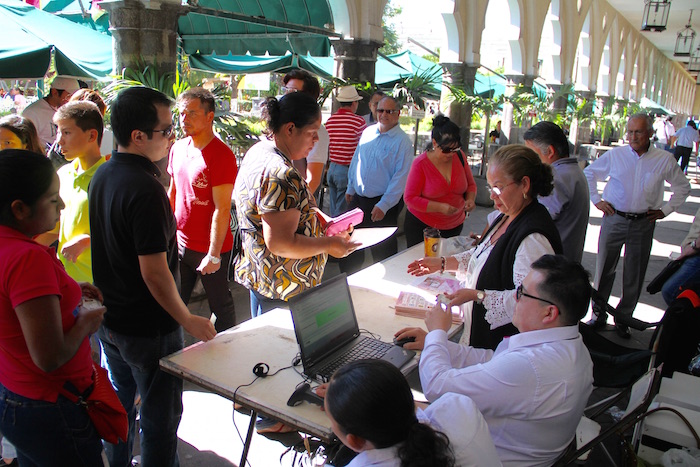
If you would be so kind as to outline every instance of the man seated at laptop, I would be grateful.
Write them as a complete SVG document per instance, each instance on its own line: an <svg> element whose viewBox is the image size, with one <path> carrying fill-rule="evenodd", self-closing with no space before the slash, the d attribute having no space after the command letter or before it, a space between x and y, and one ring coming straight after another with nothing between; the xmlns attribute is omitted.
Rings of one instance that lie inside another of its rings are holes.
<svg viewBox="0 0 700 467"><path fill-rule="evenodd" d="M484 416L503 465L549 466L560 456L574 437L576 428L592 390L592 362L578 330L578 322L586 314L591 294L588 272L580 265L560 255L545 255L532 264L532 270L517 289L513 323L521 333L503 340L495 350L475 348L447 341L447 331L451 325L451 314L437 307L427 312L425 320L429 333L416 328L400 330L396 337L402 338L411 335L417 338L415 344L423 347L419 369L422 386L427 400L432 401L449 392L467 395L473 400Z"/></svg>

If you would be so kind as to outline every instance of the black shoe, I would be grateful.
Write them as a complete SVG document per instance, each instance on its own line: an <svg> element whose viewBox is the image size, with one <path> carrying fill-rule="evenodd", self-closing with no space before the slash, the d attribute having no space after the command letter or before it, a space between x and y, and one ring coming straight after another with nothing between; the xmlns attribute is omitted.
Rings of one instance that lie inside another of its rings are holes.
<svg viewBox="0 0 700 467"><path fill-rule="evenodd" d="M615 327L616 332L618 336L622 338L627 339L631 338L631 333L628 326L624 324L616 324Z"/></svg>
<svg viewBox="0 0 700 467"><path fill-rule="evenodd" d="M594 311L592 319L587 322L586 324L595 330L601 330L606 328L607 322L607 313L595 313Z"/></svg>

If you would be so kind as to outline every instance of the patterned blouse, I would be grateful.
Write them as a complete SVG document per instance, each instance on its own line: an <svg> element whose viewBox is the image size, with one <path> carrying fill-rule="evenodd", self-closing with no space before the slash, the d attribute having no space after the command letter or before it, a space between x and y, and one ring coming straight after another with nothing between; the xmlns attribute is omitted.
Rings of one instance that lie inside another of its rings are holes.
<svg viewBox="0 0 700 467"><path fill-rule="evenodd" d="M323 234L322 228L312 209L316 204L304 179L292 165L291 161L269 141L264 140L256 144L247 152L239 170L233 193L242 240L242 253L236 261L234 277L238 283L269 298L285 300L320 283L327 259L327 253L303 259L291 259L275 255L265 245L262 227L262 214L296 208L301 213L296 234L320 238Z"/></svg>

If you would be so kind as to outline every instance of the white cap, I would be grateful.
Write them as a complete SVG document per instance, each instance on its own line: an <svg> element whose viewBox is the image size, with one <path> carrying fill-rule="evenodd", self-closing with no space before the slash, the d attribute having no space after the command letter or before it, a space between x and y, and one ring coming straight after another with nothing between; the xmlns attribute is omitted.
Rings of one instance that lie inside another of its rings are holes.
<svg viewBox="0 0 700 467"><path fill-rule="evenodd" d="M64 90L72 94L73 93L80 89L80 86L77 79L61 76L57 76L51 84L51 89Z"/></svg>

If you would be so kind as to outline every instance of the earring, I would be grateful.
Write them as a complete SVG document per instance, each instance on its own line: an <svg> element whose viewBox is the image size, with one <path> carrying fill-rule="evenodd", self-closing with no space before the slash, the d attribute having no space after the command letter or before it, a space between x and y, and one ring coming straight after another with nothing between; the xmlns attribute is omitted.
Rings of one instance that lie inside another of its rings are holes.
<svg viewBox="0 0 700 467"><path fill-rule="evenodd" d="M528 198L528 197L526 193L523 193L523 197L526 201Z"/></svg>

